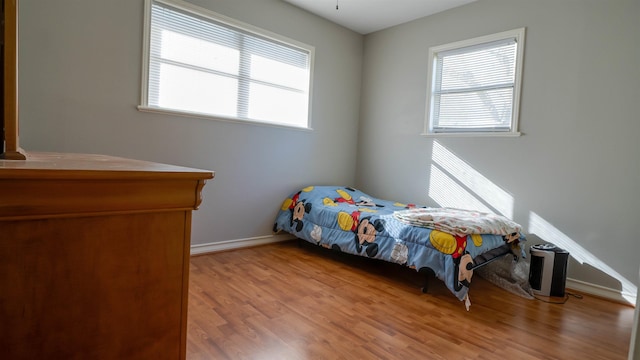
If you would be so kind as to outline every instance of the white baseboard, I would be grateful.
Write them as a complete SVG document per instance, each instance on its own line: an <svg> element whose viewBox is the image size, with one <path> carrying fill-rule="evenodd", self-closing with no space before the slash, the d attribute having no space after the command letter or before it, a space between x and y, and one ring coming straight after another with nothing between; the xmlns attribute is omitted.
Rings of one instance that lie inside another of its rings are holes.
<svg viewBox="0 0 640 360"><path fill-rule="evenodd" d="M566 289L575 290L587 294L611 300L617 302L630 305L635 306L637 299L637 294L623 293L622 291L602 286L574 279L568 278L566 280Z"/></svg>
<svg viewBox="0 0 640 360"><path fill-rule="evenodd" d="M228 250L243 248L280 242L295 239L293 235L286 234L280 235L272 235L224 241L204 244L196 244L191 246L191 256Z"/></svg>
<svg viewBox="0 0 640 360"><path fill-rule="evenodd" d="M272 235L232 240L203 244L191 245L191 255L198 255L261 245L291 240L295 239L294 235L286 234ZM624 293L619 290L609 288L574 279L566 278L566 288L578 291L587 294L611 300L617 302L635 306L637 294L630 294Z"/></svg>

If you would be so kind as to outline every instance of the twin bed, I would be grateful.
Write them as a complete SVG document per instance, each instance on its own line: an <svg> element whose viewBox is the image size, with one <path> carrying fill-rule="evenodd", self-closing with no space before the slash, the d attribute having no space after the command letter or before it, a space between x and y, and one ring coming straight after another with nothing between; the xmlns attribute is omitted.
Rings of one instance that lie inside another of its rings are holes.
<svg viewBox="0 0 640 360"><path fill-rule="evenodd" d="M516 259L524 255L522 244L524 239L519 225L504 217L492 214L446 208L429 208L374 198L354 188L331 186L310 186L293 193L284 200L275 220L274 232L286 232L316 245L342 252L399 264L423 272L427 270L443 281L449 290L460 300L465 301L468 310L470 304L468 293L474 270L493 260L511 253Z"/></svg>

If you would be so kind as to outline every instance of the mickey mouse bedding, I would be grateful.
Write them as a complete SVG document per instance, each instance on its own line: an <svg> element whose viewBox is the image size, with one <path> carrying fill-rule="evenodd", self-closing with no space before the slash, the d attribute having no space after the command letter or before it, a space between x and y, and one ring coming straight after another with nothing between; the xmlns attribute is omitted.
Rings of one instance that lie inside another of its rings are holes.
<svg viewBox="0 0 640 360"><path fill-rule="evenodd" d="M416 207L412 204L405 204L374 198L358 190L348 187L324 186L309 186L292 194L284 200L275 220L274 232L285 231L313 244L343 252L400 264L419 271L423 268L430 268L434 273L458 299L464 301L468 309L469 305L468 290L473 275L474 259L481 258L495 249L509 244L516 256L523 256L521 226L499 215L457 209Z"/></svg>

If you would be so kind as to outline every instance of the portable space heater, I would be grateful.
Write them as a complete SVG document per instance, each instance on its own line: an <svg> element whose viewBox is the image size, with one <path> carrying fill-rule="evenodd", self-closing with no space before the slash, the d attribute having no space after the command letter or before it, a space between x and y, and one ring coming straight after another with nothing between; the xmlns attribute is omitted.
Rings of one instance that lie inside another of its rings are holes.
<svg viewBox="0 0 640 360"><path fill-rule="evenodd" d="M537 244L530 247L531 260L530 265L529 280L533 293L541 296L564 297L566 280L567 264L570 253L551 244Z"/></svg>

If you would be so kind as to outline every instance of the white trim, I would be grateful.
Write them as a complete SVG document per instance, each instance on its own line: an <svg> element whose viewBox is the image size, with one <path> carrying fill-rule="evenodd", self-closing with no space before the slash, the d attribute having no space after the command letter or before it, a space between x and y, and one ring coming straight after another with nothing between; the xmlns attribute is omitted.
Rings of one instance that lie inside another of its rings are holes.
<svg viewBox="0 0 640 360"><path fill-rule="evenodd" d="M151 112L164 112L184 116L188 116L243 123L251 123L298 129L313 130L312 126L313 88L315 61L315 46L310 45L288 37L232 18L182 0L144 0L142 66L140 105L137 110ZM153 2L155 2L187 12L196 16L203 17L252 34L308 53L309 67L309 80L307 92L307 115L305 124L298 125L288 124L282 124L275 121L267 120L262 121L253 119L247 119L236 117L226 117L213 114L200 115L199 113L169 109L149 107L149 80L151 33L151 16Z"/></svg>
<svg viewBox="0 0 640 360"><path fill-rule="evenodd" d="M151 28L150 30L151 20L151 0L145 0L144 6L143 23L143 31L142 64L141 91L140 104L148 104L148 91L149 69L150 47L150 36Z"/></svg>
<svg viewBox="0 0 640 360"><path fill-rule="evenodd" d="M256 246L286 241L295 239L294 235L286 234L281 235L272 235L240 239L231 240L202 244L191 245L191 256L210 253Z"/></svg>
<svg viewBox="0 0 640 360"><path fill-rule="evenodd" d="M640 310L638 306L638 300L636 297L636 305L635 303L636 308L634 312L634 319L631 336L628 356L628 360L632 360L640 358L640 334L638 331L638 325ZM637 292L640 298L640 288Z"/></svg>
<svg viewBox="0 0 640 360"><path fill-rule="evenodd" d="M145 0L150 3L153 1L188 12L197 16L201 16L215 21L223 23L229 26L242 29L258 36L289 45L289 46L296 47L302 50L313 52L315 48L312 46L299 41L276 33L235 19L213 11L209 9L195 5L185 1L179 0Z"/></svg>
<svg viewBox="0 0 640 360"><path fill-rule="evenodd" d="M520 132L514 132L508 131L510 132L461 132L439 133L422 133L419 135L426 137L436 137L434 138L441 137L518 137L523 134Z"/></svg>
<svg viewBox="0 0 640 360"><path fill-rule="evenodd" d="M279 235L271 235L241 239L229 240L211 243L191 245L191 256L200 255L218 252L270 244L297 239L292 234L281 234ZM615 289L610 288L570 278L566 278L566 288L572 290L578 291L586 294L603 298L620 303L627 304L635 306L637 299L637 294L627 294Z"/></svg>
<svg viewBox="0 0 640 360"><path fill-rule="evenodd" d="M634 306L637 300L637 294L625 293L620 290L610 288L574 279L568 278L566 280L566 288L582 292L591 295L603 298L617 302Z"/></svg>
<svg viewBox="0 0 640 360"><path fill-rule="evenodd" d="M262 121L250 119L242 119L234 117L227 117L220 115L215 115L183 110L176 110L164 108L139 105L137 107L138 111L144 112L178 116L196 118L202 119L245 124L249 124L292 129L306 131L313 131L314 129L310 127L266 121Z"/></svg>
<svg viewBox="0 0 640 360"><path fill-rule="evenodd" d="M424 127L421 135L437 136L448 135L459 136L458 134L449 132L434 132L432 128L431 115L433 112L433 92L435 79L436 63L434 60L438 54L444 51L451 51L456 49L498 41L504 40L510 38L514 38L517 44L515 66L515 79L512 109L511 128L508 132L489 132L493 136L520 136L519 130L519 117L523 67L526 27L515 29L446 44L430 47L428 51L428 60L427 91L425 112ZM468 132L467 136L483 136L483 133L472 132Z"/></svg>

